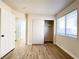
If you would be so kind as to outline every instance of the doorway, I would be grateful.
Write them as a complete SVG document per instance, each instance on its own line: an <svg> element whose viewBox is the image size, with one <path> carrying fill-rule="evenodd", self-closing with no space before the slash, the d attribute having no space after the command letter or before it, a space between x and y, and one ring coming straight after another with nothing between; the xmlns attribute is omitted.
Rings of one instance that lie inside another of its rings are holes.
<svg viewBox="0 0 79 59"><path fill-rule="evenodd" d="M44 23L45 21L45 26L44 27L45 31L43 32L45 32L44 37L44 43L53 43L54 30L54 21L52 20L45 20Z"/></svg>

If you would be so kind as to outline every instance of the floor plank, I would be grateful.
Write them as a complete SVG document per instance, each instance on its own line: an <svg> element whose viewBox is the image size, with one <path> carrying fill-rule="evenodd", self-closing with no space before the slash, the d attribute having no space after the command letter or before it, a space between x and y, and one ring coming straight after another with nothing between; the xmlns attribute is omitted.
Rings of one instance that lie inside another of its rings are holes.
<svg viewBox="0 0 79 59"><path fill-rule="evenodd" d="M22 41L18 41L16 42L16 46L15 50L10 53L5 57L2 59L74 59L72 58L63 51L58 47L56 45L50 44L38 45L34 45L30 46L32 45L27 45Z"/></svg>

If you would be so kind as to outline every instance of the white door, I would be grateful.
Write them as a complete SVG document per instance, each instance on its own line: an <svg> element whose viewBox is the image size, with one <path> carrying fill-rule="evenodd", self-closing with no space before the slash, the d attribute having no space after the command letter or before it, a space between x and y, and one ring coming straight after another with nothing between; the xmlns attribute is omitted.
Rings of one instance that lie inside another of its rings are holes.
<svg viewBox="0 0 79 59"><path fill-rule="evenodd" d="M15 48L15 17L10 11L3 9L1 11L1 54L0 52L1 56L2 57L14 48Z"/></svg>
<svg viewBox="0 0 79 59"><path fill-rule="evenodd" d="M44 20L39 20L41 19L37 20L38 19L34 20L31 21L33 21L32 25L33 23L32 28L33 31L32 34L33 39L32 40L32 44L44 44Z"/></svg>

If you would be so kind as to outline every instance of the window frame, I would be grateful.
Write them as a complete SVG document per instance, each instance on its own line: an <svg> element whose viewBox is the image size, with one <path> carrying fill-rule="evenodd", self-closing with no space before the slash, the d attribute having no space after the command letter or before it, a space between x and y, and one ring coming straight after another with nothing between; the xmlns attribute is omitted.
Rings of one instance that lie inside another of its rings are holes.
<svg viewBox="0 0 79 59"><path fill-rule="evenodd" d="M65 34L59 33L57 32L58 28L57 30L58 27L56 25L56 31L57 35L67 36L68 37L77 38L78 34L77 35L71 34L67 34L67 15L75 11L77 11L77 9L76 9L72 11L59 18L57 20L63 17L65 17ZM58 26L58 21L56 21L56 22ZM78 21L78 17L77 15L77 19ZM78 11L77 14L78 16ZM77 23L77 22L76 21L76 23Z"/></svg>

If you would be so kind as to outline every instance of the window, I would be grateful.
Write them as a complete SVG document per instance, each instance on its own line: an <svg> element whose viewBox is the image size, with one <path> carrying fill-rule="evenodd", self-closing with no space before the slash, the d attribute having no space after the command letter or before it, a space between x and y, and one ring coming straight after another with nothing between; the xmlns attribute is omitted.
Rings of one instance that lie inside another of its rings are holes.
<svg viewBox="0 0 79 59"><path fill-rule="evenodd" d="M63 34L67 36L77 36L77 10L74 11L62 17L57 20L57 34Z"/></svg>
<svg viewBox="0 0 79 59"><path fill-rule="evenodd" d="M66 15L66 22L67 20L66 27L67 27L66 30L66 34L69 35L77 35L77 11L74 11Z"/></svg>
<svg viewBox="0 0 79 59"><path fill-rule="evenodd" d="M65 17L61 17L61 18L57 20L57 33L59 34L62 33L60 34L65 34ZM61 31L62 31L62 32L61 33Z"/></svg>

